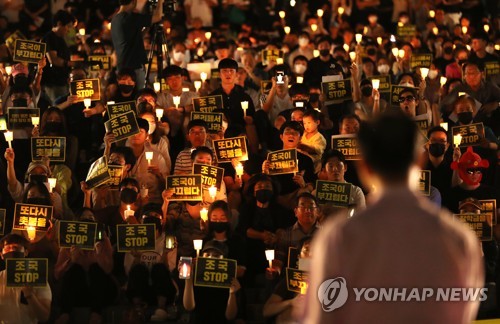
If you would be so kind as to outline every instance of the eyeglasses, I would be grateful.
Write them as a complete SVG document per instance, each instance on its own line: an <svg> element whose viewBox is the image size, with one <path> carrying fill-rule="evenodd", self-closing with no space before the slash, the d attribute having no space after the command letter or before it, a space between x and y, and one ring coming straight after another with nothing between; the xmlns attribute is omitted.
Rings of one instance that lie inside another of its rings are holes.
<svg viewBox="0 0 500 324"><path fill-rule="evenodd" d="M406 101L411 102L412 102L416 99L415 98L414 96L405 96L407 97L403 97L399 98L399 103L402 103Z"/></svg>
<svg viewBox="0 0 500 324"><path fill-rule="evenodd" d="M467 169L466 171L468 175L477 174L482 174L483 170L481 169Z"/></svg>
<svg viewBox="0 0 500 324"><path fill-rule="evenodd" d="M313 212L317 210L319 208L315 206L299 206L297 207L301 212L305 212L309 211Z"/></svg>

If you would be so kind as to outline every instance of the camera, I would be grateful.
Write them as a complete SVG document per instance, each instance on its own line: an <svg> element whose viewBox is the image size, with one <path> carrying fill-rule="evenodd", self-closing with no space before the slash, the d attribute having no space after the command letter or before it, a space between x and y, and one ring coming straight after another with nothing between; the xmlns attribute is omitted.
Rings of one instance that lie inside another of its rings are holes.
<svg viewBox="0 0 500 324"><path fill-rule="evenodd" d="M167 15L170 15L174 13L176 8L177 1L175 0L165 0L163 4L163 13ZM158 2L158 0L148 0L148 4L152 7L150 8L154 8L157 6Z"/></svg>

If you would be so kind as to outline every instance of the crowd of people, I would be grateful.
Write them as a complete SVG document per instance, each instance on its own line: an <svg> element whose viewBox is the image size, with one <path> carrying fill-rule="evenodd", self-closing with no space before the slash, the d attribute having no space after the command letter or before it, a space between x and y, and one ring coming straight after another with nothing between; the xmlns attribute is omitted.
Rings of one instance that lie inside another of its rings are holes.
<svg viewBox="0 0 500 324"><path fill-rule="evenodd" d="M491 229L489 239L480 240L462 228L450 213L440 214L439 207L454 213L482 213L481 201L500 199L500 19L496 1L324 1L164 0L150 1L0 0L0 128L13 132L13 140L1 136L0 185L0 208L7 210L0 223L2 267L9 258L48 258L48 287L6 287L6 270L0 271L0 321L11 323L71 323L76 308L90 308L89 323L111 322L105 310L116 305L125 306L115 322L173 321L215 323L269 320L283 323L328 321L317 308L316 290L306 296L287 287L286 268L339 275L348 269L347 279L369 284L369 277L386 285L401 277L383 272L378 263L398 268L409 277L423 276L418 266L397 262L404 253L420 265L470 258L469 283L488 288L488 299L480 304L479 317L500 317L496 286L500 281L500 257L495 216L486 221ZM178 267L180 257L193 257L193 277L197 256L237 260L236 274L228 288L200 287ZM201 200L177 200L167 180L170 175L193 175L193 164L215 165L225 171L215 194L203 186ZM117 227L124 224L155 224L155 248L151 251L118 251ZM99 236L92 250L59 246L60 221L96 222ZM34 235L16 227L15 204L19 203L54 207L49 228ZM121 140L103 124L112 119L107 106L132 102L138 131ZM31 159L32 140L45 137L65 137L65 161L57 162L45 156L40 160ZM198 97L221 96L214 113L222 113L221 128L214 130L207 120L192 118ZM46 43L46 53L36 64L14 60L16 38ZM213 141L244 136L246 158L221 162ZM104 156L107 165L122 168L118 185L90 183L92 166ZM345 204L319 199L317 180L351 185ZM39 108L39 123L7 130L11 108ZM269 153L284 150L296 151L297 169L276 175ZM99 99L84 100L71 87L76 81L98 79ZM267 300L258 320L249 313L247 291L261 289ZM430 171L430 183L426 194L412 187L417 169ZM430 306L429 311L443 320L471 320L477 315L474 307L452 318ZM421 256L417 244L390 245L406 238L407 242L446 234L449 238L426 240L427 257ZM333 145L332 137L358 139L357 154ZM399 219L408 216L430 221L438 216L451 219L431 226ZM471 144L456 139L456 129L463 133L476 129L477 141ZM371 276L359 279L360 260L346 260L355 254L373 270ZM442 246L462 240L465 251L448 254ZM355 317L360 321L373 320L369 308ZM314 276L310 287L317 290L325 276ZM446 284L466 284L450 272ZM89 59L98 56L110 58L107 65ZM201 252L193 246L193 240L203 240ZM339 83L346 88L340 97L337 92ZM48 178L56 178L55 188L50 187ZM441 275L454 270L443 265ZM276 251L273 259L265 255L268 250ZM378 317L391 310L379 309ZM375 219L377 212L387 217ZM365 225L365 231L353 229Z"/></svg>

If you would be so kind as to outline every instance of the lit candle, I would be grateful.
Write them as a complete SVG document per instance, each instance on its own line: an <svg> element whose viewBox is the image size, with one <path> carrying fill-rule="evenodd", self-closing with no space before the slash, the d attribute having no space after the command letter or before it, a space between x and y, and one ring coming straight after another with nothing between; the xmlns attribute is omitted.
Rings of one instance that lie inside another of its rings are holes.
<svg viewBox="0 0 500 324"><path fill-rule="evenodd" d="M217 193L217 188L213 185L208 188L209 194L213 201L214 200L215 200Z"/></svg>
<svg viewBox="0 0 500 324"><path fill-rule="evenodd" d="M402 22L398 22L398 27L403 27L404 25L404 23Z"/></svg>
<svg viewBox="0 0 500 324"><path fill-rule="evenodd" d="M246 117L246 112L248 108L248 101L242 101L241 104L241 106L244 112L244 117Z"/></svg>
<svg viewBox="0 0 500 324"><path fill-rule="evenodd" d="M435 35L436 35L440 32L439 31L438 27L433 27L432 30Z"/></svg>
<svg viewBox="0 0 500 324"><path fill-rule="evenodd" d="M288 26L285 26L284 28L284 32L287 34L289 34L291 30L292 29Z"/></svg>
<svg viewBox="0 0 500 324"><path fill-rule="evenodd" d="M485 25L484 26L484 30L487 34L489 32L490 28L491 27L487 24Z"/></svg>
<svg viewBox="0 0 500 324"><path fill-rule="evenodd" d="M85 36L86 32L85 28L81 28L79 29L79 33L81 36Z"/></svg>
<svg viewBox="0 0 500 324"><path fill-rule="evenodd" d="M359 34L359 33L355 35L355 39L358 44L361 42L362 38L362 34Z"/></svg>
<svg viewBox="0 0 500 324"><path fill-rule="evenodd" d="M279 11L279 17L282 19L284 19L286 15L285 11Z"/></svg>
<svg viewBox="0 0 500 324"><path fill-rule="evenodd" d="M205 207L200 210L200 218L205 222L209 221L208 220L208 211Z"/></svg>
<svg viewBox="0 0 500 324"><path fill-rule="evenodd" d="M7 66L6 65L5 70L8 76L9 75L10 77L12 70L12 66Z"/></svg>
<svg viewBox="0 0 500 324"><path fill-rule="evenodd" d="M183 278L187 278L190 270L188 265L185 263L183 263L181 273Z"/></svg>
<svg viewBox="0 0 500 324"><path fill-rule="evenodd" d="M402 58L405 56L405 50L404 49L400 49L398 52L399 57Z"/></svg>
<svg viewBox="0 0 500 324"><path fill-rule="evenodd" d="M379 90L377 89L379 89L380 81L379 79L372 79L372 85L373 89Z"/></svg>
<svg viewBox="0 0 500 324"><path fill-rule="evenodd" d="M126 221L129 217L134 217L134 213L135 213L132 209L131 211L130 205L127 205L127 209L124 212L124 216Z"/></svg>
<svg viewBox="0 0 500 324"><path fill-rule="evenodd" d="M448 130L448 123L444 122L445 123L440 123L440 126L446 130L447 132Z"/></svg>
<svg viewBox="0 0 500 324"><path fill-rule="evenodd" d="M200 75L201 81L204 82L206 81L208 76L206 72L201 72Z"/></svg>
<svg viewBox="0 0 500 324"><path fill-rule="evenodd" d="M199 253L202 248L203 242L203 240L199 239L195 240L193 240L194 249L196 250L197 257L199 257Z"/></svg>
<svg viewBox="0 0 500 324"><path fill-rule="evenodd" d="M178 108L180 103L181 97L179 96L174 96L173 99L173 104L174 104L176 108Z"/></svg>
<svg viewBox="0 0 500 324"><path fill-rule="evenodd" d="M312 32L316 32L318 28L317 24L311 24L311 27L310 25Z"/></svg>
<svg viewBox="0 0 500 324"><path fill-rule="evenodd" d="M32 123L34 127L37 127L39 124L39 117L33 116L35 117L31 117Z"/></svg>
<svg viewBox="0 0 500 324"><path fill-rule="evenodd" d="M296 79L296 83L301 84L303 83L303 79L305 79L301 76L297 76Z"/></svg>
<svg viewBox="0 0 500 324"><path fill-rule="evenodd" d="M424 77L424 79L428 76L429 70L428 68L420 68L420 72L423 79Z"/></svg>
<svg viewBox="0 0 500 324"><path fill-rule="evenodd" d="M366 25L363 30L363 34L366 35L368 32L368 28Z"/></svg>
<svg viewBox="0 0 500 324"><path fill-rule="evenodd" d="M111 105L115 104L115 101L107 101L107 105Z"/></svg>
<svg viewBox="0 0 500 324"><path fill-rule="evenodd" d="M303 108L304 106L304 102L300 101L296 101L295 103L295 107L298 108Z"/></svg>
<svg viewBox="0 0 500 324"><path fill-rule="evenodd" d="M396 39L394 35L391 35L390 38L390 42L394 43L395 41L396 43Z"/></svg>
<svg viewBox="0 0 500 324"><path fill-rule="evenodd" d="M338 10L338 14L341 15L345 12L345 9L343 7L339 7Z"/></svg>
<svg viewBox="0 0 500 324"><path fill-rule="evenodd" d="M307 291L307 287L304 283L304 285L302 285L300 289L301 289L300 293L301 295L305 295Z"/></svg>
<svg viewBox="0 0 500 324"><path fill-rule="evenodd" d="M319 57L320 53L319 50L313 50L313 56L315 57Z"/></svg>
<svg viewBox="0 0 500 324"><path fill-rule="evenodd" d="M467 34L468 28L466 26L462 26L462 32L463 34Z"/></svg>
<svg viewBox="0 0 500 324"><path fill-rule="evenodd" d="M434 10L430 10L429 12L429 16L430 18L434 18L435 16L435 11Z"/></svg>
<svg viewBox="0 0 500 324"><path fill-rule="evenodd" d="M444 86L446 84L447 80L447 78L443 76L440 77L440 82L441 86Z"/></svg>
<svg viewBox="0 0 500 324"><path fill-rule="evenodd" d="M240 163L238 163L235 168L236 174L239 178L240 177L242 176L244 172L244 168L242 164Z"/></svg>
<svg viewBox="0 0 500 324"><path fill-rule="evenodd" d="M277 58L276 61L277 65L281 65L284 64L284 59L282 58Z"/></svg>
<svg viewBox="0 0 500 324"><path fill-rule="evenodd" d="M91 105L91 99L89 98L85 98L84 101L84 106L88 109Z"/></svg>
<svg viewBox="0 0 500 324"><path fill-rule="evenodd" d="M355 61L356 57L356 52L353 51L349 53L349 54L351 61Z"/></svg>
<svg viewBox="0 0 500 324"><path fill-rule="evenodd" d="M11 143L13 140L13 132L7 130L4 134L5 139L8 143L9 148L12 148Z"/></svg>
<svg viewBox="0 0 500 324"><path fill-rule="evenodd" d="M398 55L398 49L397 47L393 47L395 48L391 48L393 49L391 50L394 57L397 57Z"/></svg>
<svg viewBox="0 0 500 324"><path fill-rule="evenodd" d="M467 44L466 47L469 52L471 51L471 46Z"/></svg>
<svg viewBox="0 0 500 324"><path fill-rule="evenodd" d="M164 110L160 108L156 108L156 116L158 119L159 120L163 117L164 111Z"/></svg>
<svg viewBox="0 0 500 324"><path fill-rule="evenodd" d="M155 82L153 83L154 91L157 93L161 91L161 86L160 82Z"/></svg>
<svg viewBox="0 0 500 324"><path fill-rule="evenodd" d="M166 236L166 241L165 239L166 244L166 248L168 249L172 249L174 248L175 238L172 236Z"/></svg>
<svg viewBox="0 0 500 324"><path fill-rule="evenodd" d="M461 144L462 138L461 134L458 134L453 136L453 142L456 147L457 147Z"/></svg>
<svg viewBox="0 0 500 324"><path fill-rule="evenodd" d="M29 240L32 241L35 239L36 235L36 228L32 226L28 226L26 229L28 236Z"/></svg>
<svg viewBox="0 0 500 324"><path fill-rule="evenodd" d="M194 80L194 85L197 93L200 89L202 84L201 81L197 81L199 80L195 81Z"/></svg>
<svg viewBox="0 0 500 324"><path fill-rule="evenodd" d="M187 87L183 87L182 90L182 92L189 92L190 89Z"/></svg>
<svg viewBox="0 0 500 324"><path fill-rule="evenodd" d="M500 51L500 44L496 44L494 47L496 51Z"/></svg>
<svg viewBox="0 0 500 324"><path fill-rule="evenodd" d="M265 250L266 259L268 260L269 264L269 268L272 268L272 262L274 259L275 251L273 250Z"/></svg>
<svg viewBox="0 0 500 324"><path fill-rule="evenodd" d="M347 53L349 51L350 47L348 44L344 44L343 47L343 48Z"/></svg>
<svg viewBox="0 0 500 324"><path fill-rule="evenodd" d="M377 37L377 41L378 45L382 45L383 40L382 37Z"/></svg>
<svg viewBox="0 0 500 324"><path fill-rule="evenodd" d="M48 178L49 185L50 191L51 192L53 192L57 182L57 179L55 178Z"/></svg>
<svg viewBox="0 0 500 324"><path fill-rule="evenodd" d="M321 18L323 16L324 12L322 9L317 9L317 16Z"/></svg>
<svg viewBox="0 0 500 324"><path fill-rule="evenodd" d="M147 162L148 160L148 165L151 165L151 161L153 158L153 152L151 151L147 151L146 153L145 151L145 155Z"/></svg>
<svg viewBox="0 0 500 324"><path fill-rule="evenodd" d="M464 96L467 94L464 92L458 92L458 97Z"/></svg>
<svg viewBox="0 0 500 324"><path fill-rule="evenodd" d="M212 33L210 32L205 32L205 37L207 40L211 40L210 39L212 35Z"/></svg>

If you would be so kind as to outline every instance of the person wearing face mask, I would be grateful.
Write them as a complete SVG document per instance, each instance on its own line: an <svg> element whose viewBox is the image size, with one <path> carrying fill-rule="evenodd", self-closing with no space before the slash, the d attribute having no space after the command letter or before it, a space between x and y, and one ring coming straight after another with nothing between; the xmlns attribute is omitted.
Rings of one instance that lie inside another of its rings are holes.
<svg viewBox="0 0 500 324"><path fill-rule="evenodd" d="M294 58L292 66L293 66L293 70L294 74L296 77L299 76L303 77L307 69L308 64L308 60L305 56L299 55Z"/></svg>
<svg viewBox="0 0 500 324"><path fill-rule="evenodd" d="M457 45L456 49L455 49L453 54L454 58L454 61L446 66L446 72L445 76L449 79L456 78L461 79L462 77L462 67L465 62L467 62L469 54L468 50L462 45Z"/></svg>
<svg viewBox="0 0 500 324"><path fill-rule="evenodd" d="M120 70L117 74L117 89L115 93L109 99L110 101L114 101L117 103L129 101L134 101L134 97L136 99L138 86L136 82L136 75L134 70L125 68Z"/></svg>
<svg viewBox="0 0 500 324"><path fill-rule="evenodd" d="M387 102L383 99L380 98L380 94L377 89L373 89L372 81L367 79L361 80L360 88L361 96L359 96L359 100L355 101L355 113L361 118L366 119L377 114L386 110L388 106Z"/></svg>
<svg viewBox="0 0 500 324"><path fill-rule="evenodd" d="M42 287L6 287L6 280L7 274L5 269L0 272L0 313L3 321L11 323L35 323L48 321L51 309L52 295L50 286ZM8 234L0 240L0 253L2 260L24 258L28 255L29 242L23 237L16 234Z"/></svg>
<svg viewBox="0 0 500 324"><path fill-rule="evenodd" d="M289 93L289 89L288 86L291 81L291 75L289 70L287 66L283 65L276 65L272 70L273 76L271 80L272 81L272 85L271 89L268 94L262 94L260 100L262 109L266 114L272 126L276 119L280 113L290 108L292 103ZM284 73L283 79L279 84L278 75L278 70Z"/></svg>
<svg viewBox="0 0 500 324"><path fill-rule="evenodd" d="M443 76L446 75L446 66L454 62L453 51L453 43L450 39L445 39L443 42L442 49L443 47L443 52L442 56L434 59L433 63Z"/></svg>
<svg viewBox="0 0 500 324"><path fill-rule="evenodd" d="M290 66L294 66L295 64L295 58L299 56L304 56L307 60L311 60L315 56L313 54L313 50L310 45L310 38L309 33L305 32L301 32L298 36L298 48L293 51L289 54L288 62Z"/></svg>
<svg viewBox="0 0 500 324"><path fill-rule="evenodd" d="M431 65L427 76L423 82L426 82L425 90L424 92L424 96L429 102L430 106L438 105L441 86L440 82L440 78L439 76L440 72L433 62Z"/></svg>
<svg viewBox="0 0 500 324"><path fill-rule="evenodd" d="M263 274L268 266L265 254L265 250L273 247L277 240L276 232L279 228L283 229L293 224L293 215L278 204L276 200L280 192L280 185L269 176L264 174L257 174L250 178L244 190L244 194L246 198L240 208L240 216L237 230L242 236L246 237L247 244L246 251L246 259L253 261L247 264L247 268L246 275L250 283L254 281L256 274Z"/></svg>
<svg viewBox="0 0 500 324"><path fill-rule="evenodd" d="M377 13L373 12L368 15L368 22L367 31L365 35L374 39L378 37L382 37L385 33L384 27L378 23L378 17ZM371 54L367 54L370 55L371 57Z"/></svg>
<svg viewBox="0 0 500 324"><path fill-rule="evenodd" d="M184 43L178 41L173 43L172 50L172 56L170 61L171 65L174 65L182 68L186 68L188 61L189 63L189 58L186 58L186 47Z"/></svg>
<svg viewBox="0 0 500 324"><path fill-rule="evenodd" d="M329 69L335 69L338 65L337 61L333 57L330 53L330 51L332 44L332 39L328 36L321 36L316 42L316 48L319 52L319 57L312 58L308 63L308 67L306 71L305 76L304 82L312 85L321 83L323 74L324 76Z"/></svg>
<svg viewBox="0 0 500 324"><path fill-rule="evenodd" d="M11 78L9 78L5 88L3 88L0 82L0 89L4 90L1 97L2 101L1 109L5 114L7 111L7 107L27 107L28 105L23 102L18 101L14 103L11 97L11 89L15 87L19 89L29 89L30 102L35 103L39 103L41 96L41 88L40 84L41 78L46 62L45 58L38 63L37 73L34 81L31 80L28 68L25 64L21 63L16 64L12 67Z"/></svg>
<svg viewBox="0 0 500 324"><path fill-rule="evenodd" d="M139 113L139 117L147 120L149 125L148 136L147 140L151 148L161 153L165 161L167 169L171 171L171 160L169 151L170 145L167 137L163 135L163 130L158 126L159 122L154 114L150 112L144 112L140 114Z"/></svg>

